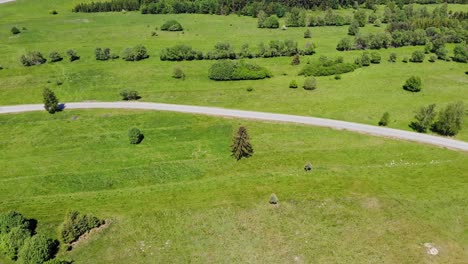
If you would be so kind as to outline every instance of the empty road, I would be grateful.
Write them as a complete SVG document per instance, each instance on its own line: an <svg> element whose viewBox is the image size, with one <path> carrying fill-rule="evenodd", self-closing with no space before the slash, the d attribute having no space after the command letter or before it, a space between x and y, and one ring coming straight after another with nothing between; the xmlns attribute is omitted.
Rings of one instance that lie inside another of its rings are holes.
<svg viewBox="0 0 468 264"><path fill-rule="evenodd" d="M228 109L212 107L155 103L139 102L78 102L74 103L65 103L65 110L70 109L137 109L178 112L185 113L198 114L260 120L301 124L345 130L379 136L387 137L406 140L459 150L468 151L468 142L461 141L448 138L383 127L336 120L321 118L302 116L261 112ZM28 112L31 111L45 111L42 104L0 106L0 114Z"/></svg>

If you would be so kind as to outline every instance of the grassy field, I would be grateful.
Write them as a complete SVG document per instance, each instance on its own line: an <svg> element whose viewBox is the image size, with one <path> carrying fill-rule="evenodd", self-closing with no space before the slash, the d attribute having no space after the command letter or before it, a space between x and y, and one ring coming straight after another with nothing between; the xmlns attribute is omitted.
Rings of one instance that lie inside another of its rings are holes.
<svg viewBox="0 0 468 264"><path fill-rule="evenodd" d="M256 29L256 19L250 17L205 15L142 15L137 12L84 14L69 12L76 1L20 1L3 5L0 11L0 63L8 69L0 71L0 105L41 102L41 90L46 87L52 88L63 102L90 100L114 101L120 99L118 93L123 89L137 89L146 101L215 106L316 116L366 123L375 125L386 110L391 114L391 127L407 129L416 109L427 104L436 103L442 107L448 103L459 100L468 103L468 80L466 64L438 61L434 63L425 62L421 64L402 63L400 59L423 47L409 47L381 50L382 64L359 69L352 73L344 74L341 81L334 80L333 77L318 77L318 90L310 92L288 88L289 81L296 79L301 86L304 78L296 75L308 60L313 61L322 55L333 57L342 56L351 63L361 52L338 52L334 49L339 40L347 35L347 27L312 27L312 40L303 39L304 28L291 28L284 30ZM254 48L261 41L295 39L302 48L308 40L317 44L316 55L301 58L302 65L290 66L291 58L255 59L255 62L270 69L275 77L259 81L216 82L208 79L207 73L212 61L175 62L163 62L159 60L159 52L164 48L183 43L205 52L213 49L214 44L220 41L228 41L238 50L242 44L248 43ZM47 56L52 49L62 53L71 48L75 49L82 58L72 63L66 61L27 68L20 65L18 58L28 50L40 50ZM126 62L121 60L102 62L94 60L93 50L97 47L108 47L119 54L123 49L141 43L147 47L151 58L140 62ZM159 36L153 38L150 33L165 21L174 18L181 22L185 29L184 33L164 32L158 31ZM422 93L412 94L402 90L403 83L411 75L422 76L424 87ZM172 79L171 74L175 66L182 67L187 77L185 81ZM12 36L9 31L14 25L28 29L17 36ZM368 25L361 32L374 32L383 31L385 26L378 28ZM391 52L398 53L398 62L393 64L386 61ZM468 130L466 126L457 138L468 141ZM449 5L452 10L463 10L463 5ZM55 8L59 13L56 17L48 13ZM344 14L351 14L349 10L340 10ZM55 85L56 81L64 82L61 86ZM254 88L253 93L245 90L250 87ZM454 45L449 45L450 54Z"/></svg>
<svg viewBox="0 0 468 264"><path fill-rule="evenodd" d="M466 210L468 154L428 146L327 129L159 112L127 111L70 111L57 114L35 113L0 116L1 175L0 180L0 211L16 209L39 221L39 230L57 238L57 228L67 210L75 209L112 220L110 227L87 241L71 252L61 252L60 256L74 259L78 263L231 263L235 262L254 263L313 263L322 262L345 263L462 263L467 257L465 247L468 242L465 225L468 215ZM228 155L232 133L240 125L245 125L249 131L255 151L253 158L237 162ZM128 145L127 130L133 126L139 127L146 136L140 145ZM428 257L422 243L433 242L440 250L439 256ZM277 193L281 204L276 208L268 204L270 193ZM302 168L309 160L315 169L307 174Z"/></svg>

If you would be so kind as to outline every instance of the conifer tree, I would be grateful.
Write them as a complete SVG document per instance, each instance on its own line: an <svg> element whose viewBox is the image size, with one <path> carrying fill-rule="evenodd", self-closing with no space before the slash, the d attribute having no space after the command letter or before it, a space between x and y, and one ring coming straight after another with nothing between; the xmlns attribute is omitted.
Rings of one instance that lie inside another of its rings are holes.
<svg viewBox="0 0 468 264"><path fill-rule="evenodd" d="M51 114L53 114L59 110L58 102L59 104L59 102L53 91L47 88L46 87L43 91L43 96L44 108Z"/></svg>
<svg viewBox="0 0 468 264"><path fill-rule="evenodd" d="M247 158L253 155L253 150L252 146L249 141L249 136L245 127L241 126L238 130L236 134L233 139L232 150L232 156L238 160L239 160L244 157Z"/></svg>

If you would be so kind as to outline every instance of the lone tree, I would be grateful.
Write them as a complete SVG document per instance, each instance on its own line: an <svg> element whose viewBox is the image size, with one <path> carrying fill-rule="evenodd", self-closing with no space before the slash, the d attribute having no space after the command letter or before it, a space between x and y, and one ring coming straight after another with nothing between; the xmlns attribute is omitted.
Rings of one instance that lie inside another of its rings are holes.
<svg viewBox="0 0 468 264"><path fill-rule="evenodd" d="M253 155L253 150L252 146L249 141L249 136L245 127L241 126L238 130L236 135L233 137L232 152L232 156L238 160L239 160L244 157L247 158Z"/></svg>
<svg viewBox="0 0 468 264"><path fill-rule="evenodd" d="M411 76L410 78L405 81L407 82L403 85L403 89L412 92L417 92L421 91L422 85L421 78L416 76Z"/></svg>
<svg viewBox="0 0 468 264"><path fill-rule="evenodd" d="M44 108L51 114L53 114L59 110L59 106L58 103L59 103L58 99L52 90L45 88L43 91L43 96Z"/></svg>

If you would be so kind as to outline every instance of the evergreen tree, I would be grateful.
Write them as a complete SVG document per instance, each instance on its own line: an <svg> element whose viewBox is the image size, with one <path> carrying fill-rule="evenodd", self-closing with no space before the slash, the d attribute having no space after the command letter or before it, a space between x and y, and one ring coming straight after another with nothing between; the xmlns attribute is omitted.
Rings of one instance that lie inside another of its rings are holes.
<svg viewBox="0 0 468 264"><path fill-rule="evenodd" d="M43 91L43 96L44 108L51 114L53 114L59 110L59 106L58 103L59 103L58 99L52 90L45 88Z"/></svg>
<svg viewBox="0 0 468 264"><path fill-rule="evenodd" d="M232 149L232 156L238 160L239 160L244 157L247 158L252 156L254 151L253 150L252 146L249 141L249 136L245 127L241 126L238 130L236 135L235 135L233 139L233 143L231 147Z"/></svg>

